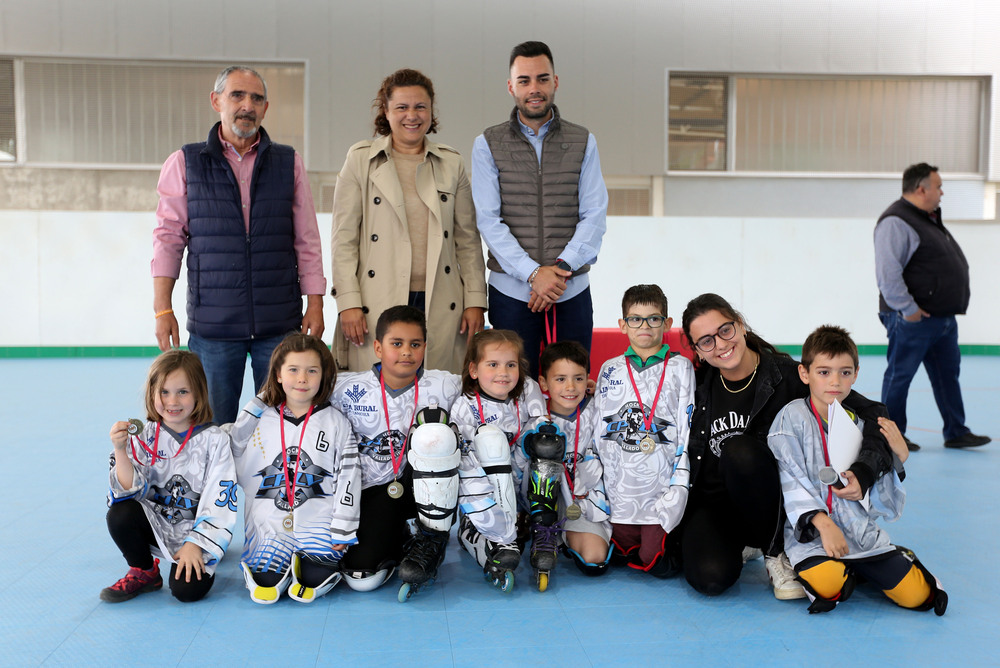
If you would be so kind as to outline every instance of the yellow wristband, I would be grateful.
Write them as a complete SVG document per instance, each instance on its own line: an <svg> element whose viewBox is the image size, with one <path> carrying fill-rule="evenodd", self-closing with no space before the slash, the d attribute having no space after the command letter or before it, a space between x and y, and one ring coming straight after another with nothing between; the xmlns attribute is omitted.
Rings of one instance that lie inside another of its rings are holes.
<svg viewBox="0 0 1000 668"><path fill-rule="evenodd" d="M155 312L154 319L157 319L165 315L172 314L173 310L171 309L167 309L156 313Z"/></svg>

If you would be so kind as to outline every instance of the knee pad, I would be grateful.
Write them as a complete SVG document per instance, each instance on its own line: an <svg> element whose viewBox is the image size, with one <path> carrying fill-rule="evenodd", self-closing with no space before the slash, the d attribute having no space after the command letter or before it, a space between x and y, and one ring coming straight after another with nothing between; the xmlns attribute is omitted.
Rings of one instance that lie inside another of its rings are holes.
<svg viewBox="0 0 1000 668"><path fill-rule="evenodd" d="M296 552L292 559L290 571L293 578L288 589L289 597L301 603L311 603L324 595L334 588L342 579L341 571L324 566L320 567L315 565L310 569L303 567L308 565L307 558ZM315 571L322 567L321 573L326 576L322 578L320 582L314 586L309 586L303 583L309 577L304 577L303 570L314 570L311 574L315 579Z"/></svg>
<svg viewBox="0 0 1000 668"><path fill-rule="evenodd" d="M915 606L901 606L920 611L925 611L933 609L936 615L940 616L945 613L948 603L948 595L943 589L940 581L931 573L925 567L910 549L900 546L896 546L896 550L912 563L913 567L900 584L892 590L885 592L897 605L901 602L889 592L895 592L909 580L915 575L913 568L921 574L930 590L929 595L925 601Z"/></svg>
<svg viewBox="0 0 1000 668"><path fill-rule="evenodd" d="M802 585L810 602L808 609L810 614L828 612L834 609L839 603L847 600L853 592L856 585L856 577L843 562L830 559L824 559L818 563L799 572L796 578ZM806 577L811 577L814 583L822 589L822 594ZM831 595L830 590L836 589L839 580L839 589Z"/></svg>
<svg viewBox="0 0 1000 668"><path fill-rule="evenodd" d="M599 563L593 563L585 561L579 553L567 546L565 548L566 553L570 556L573 562L582 573L588 576L594 577L602 575L607 572L614 549L610 543L607 554L603 561Z"/></svg>
<svg viewBox="0 0 1000 668"><path fill-rule="evenodd" d="M373 591L378 588L390 579L394 573L395 567L384 563L379 565L378 569L374 571L356 571L343 573L343 580L348 587L355 591L366 592Z"/></svg>
<svg viewBox="0 0 1000 668"><path fill-rule="evenodd" d="M509 515L514 515L516 511L516 498L513 481L509 443L506 436L500 429L493 425L482 425L477 430L472 440L473 449L489 480L495 491L495 500L502 510Z"/></svg>
<svg viewBox="0 0 1000 668"><path fill-rule="evenodd" d="M561 462L565 456L566 442L566 437L559 429L557 425L551 422L543 422L533 429L526 433L522 440L522 449L527 458L533 459L552 460Z"/></svg>
<svg viewBox="0 0 1000 668"><path fill-rule="evenodd" d="M451 426L438 422L427 422L415 428L410 437L408 458L413 471L413 493L420 523L427 528L438 531L449 531L456 511L459 485L458 469L461 459L461 452L458 447L458 434Z"/></svg>

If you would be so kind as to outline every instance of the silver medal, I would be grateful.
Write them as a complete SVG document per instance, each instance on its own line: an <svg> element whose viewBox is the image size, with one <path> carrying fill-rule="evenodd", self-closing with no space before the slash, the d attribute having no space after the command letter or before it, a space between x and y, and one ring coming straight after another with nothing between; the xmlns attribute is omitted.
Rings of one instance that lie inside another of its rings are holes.
<svg viewBox="0 0 1000 668"><path fill-rule="evenodd" d="M394 481L387 486L387 492L390 497L394 499L398 499L403 495L404 489L403 485L399 481Z"/></svg>
<svg viewBox="0 0 1000 668"><path fill-rule="evenodd" d="M142 431L144 426L142 421L138 419L132 419L128 420L127 433L134 436L140 434Z"/></svg>
<svg viewBox="0 0 1000 668"><path fill-rule="evenodd" d="M582 515L582 511L580 507L575 502L567 507L566 512L566 518L572 521L579 519Z"/></svg>

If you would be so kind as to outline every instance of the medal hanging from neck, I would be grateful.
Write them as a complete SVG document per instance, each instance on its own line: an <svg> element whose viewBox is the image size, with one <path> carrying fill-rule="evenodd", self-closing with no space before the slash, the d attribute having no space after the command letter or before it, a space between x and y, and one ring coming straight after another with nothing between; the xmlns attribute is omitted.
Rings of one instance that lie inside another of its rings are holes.
<svg viewBox="0 0 1000 668"><path fill-rule="evenodd" d="M573 501L566 509L566 518L572 521L579 519L582 515L582 510L576 502L577 497L575 494L575 476L578 465L578 454L580 427L580 421L581 407L577 406L576 413L574 435L574 447L572 461L572 474L569 467L563 460L563 467L568 486L570 492L570 496ZM551 414L547 417L551 423Z"/></svg>
<svg viewBox="0 0 1000 668"><path fill-rule="evenodd" d="M153 446L151 451L141 439L139 439L141 449L147 453L149 459L148 466L154 466L158 458L158 442L162 422L157 422L156 427ZM175 454L168 458L162 458L164 459L176 458L183 450L190 438L194 430L193 423L189 428L179 448ZM133 460L139 463L134 443L130 437L130 444L132 451Z"/></svg>
<svg viewBox="0 0 1000 668"><path fill-rule="evenodd" d="M302 453L302 445L308 422L314 407L310 405L300 431L300 438L292 476L289 476L289 458L285 443L284 423L285 419L285 405L283 402L279 408L280 432L285 491L289 512L282 521L282 525L285 530L291 532L294 527L294 511L296 496L297 480Z"/></svg>
<svg viewBox="0 0 1000 668"><path fill-rule="evenodd" d="M831 467L828 451L826 433L824 428L822 419L811 399L808 399L810 407L817 421L822 443L824 460L826 467ZM827 486L826 504L828 509L828 514L832 514L832 499L833 497L832 486Z"/></svg>
<svg viewBox="0 0 1000 668"><path fill-rule="evenodd" d="M419 393L419 384L418 379L414 379L414 404L409 427L397 456L391 436L392 429L390 421L384 379L380 368L379 376L381 393L389 443L390 459L392 463L394 480L386 487L387 494L393 499L399 499L403 494L405 490L403 485L398 479L399 472L402 466L405 453L406 439L413 426L417 412Z"/></svg>
<svg viewBox="0 0 1000 668"><path fill-rule="evenodd" d="M514 399L514 403L516 414L517 430L512 440L507 441L509 445L512 445L518 441L521 431L521 426L519 410L519 402ZM479 391L475 392L479 416L480 426L485 425L485 417Z"/></svg>
<svg viewBox="0 0 1000 668"><path fill-rule="evenodd" d="M640 393L632 372L630 362L626 357L625 364L629 378L639 404L642 415L642 420L645 436L640 440L639 447L640 451L646 454L651 454L655 449L656 442L649 432L652 426L656 407L664 381L667 364L665 359L662 363L661 375L657 389L651 405L648 419L644 416L645 410Z"/></svg>

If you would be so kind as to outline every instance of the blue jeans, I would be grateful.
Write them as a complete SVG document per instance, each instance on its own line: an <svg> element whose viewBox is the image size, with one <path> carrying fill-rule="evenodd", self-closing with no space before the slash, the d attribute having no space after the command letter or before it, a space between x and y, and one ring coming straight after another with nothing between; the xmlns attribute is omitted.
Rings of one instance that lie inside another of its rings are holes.
<svg viewBox="0 0 1000 668"><path fill-rule="evenodd" d="M959 383L960 361L956 318L952 316L925 318L917 322L908 322L897 312L880 312L879 317L886 329L888 337L887 366L883 380L881 399L888 411L890 418L896 422L901 432L905 433L907 424L906 405L910 383L918 368L923 363L931 384L934 397L943 420L943 435L946 440L957 438L971 431L965 426L964 407Z"/></svg>
<svg viewBox="0 0 1000 668"><path fill-rule="evenodd" d="M285 336L234 341L214 340L205 339L194 334L189 334L188 348L198 356L204 368L208 383L209 400L216 424L234 423L238 414L247 357L250 356L255 388L258 393L267 379L271 354Z"/></svg>
<svg viewBox="0 0 1000 668"><path fill-rule="evenodd" d="M532 378L538 378L540 352L546 337L545 312L534 313L528 309L527 303L510 297L489 286L488 300L490 325L495 328L512 330L518 333L523 340ZM555 327L556 333L555 341L576 340L590 353L593 332L593 309L590 289L588 286L583 292L569 300L555 304L548 312L550 330Z"/></svg>

